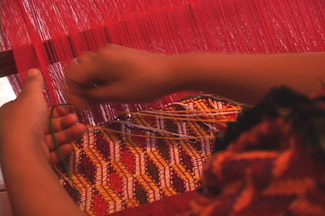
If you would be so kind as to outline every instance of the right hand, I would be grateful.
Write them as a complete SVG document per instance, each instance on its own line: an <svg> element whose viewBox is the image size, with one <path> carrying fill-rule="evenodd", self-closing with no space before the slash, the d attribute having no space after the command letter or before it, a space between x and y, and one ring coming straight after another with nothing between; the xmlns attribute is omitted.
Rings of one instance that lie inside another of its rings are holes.
<svg viewBox="0 0 325 216"><path fill-rule="evenodd" d="M69 98L71 103L79 109L94 103L109 102L132 103L142 103L177 91L179 77L175 77L173 66L174 57L161 54L157 54L115 45L109 45L95 53L87 53L78 59L78 63L72 64L68 69L67 74L67 78L69 86Z"/></svg>

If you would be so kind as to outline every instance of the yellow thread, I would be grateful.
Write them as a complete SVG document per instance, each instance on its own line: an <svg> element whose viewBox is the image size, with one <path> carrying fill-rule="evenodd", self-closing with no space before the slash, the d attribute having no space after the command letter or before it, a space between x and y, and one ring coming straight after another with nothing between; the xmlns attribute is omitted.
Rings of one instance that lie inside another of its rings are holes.
<svg viewBox="0 0 325 216"><path fill-rule="evenodd" d="M117 192L111 187L108 185L97 185L96 188L99 192L101 192L102 197L107 201L110 202L110 201L114 201L118 202L118 201L122 202L122 200L119 196Z"/></svg>
<svg viewBox="0 0 325 216"><path fill-rule="evenodd" d="M164 113L187 113L191 112L196 113L214 113L218 114L218 112L229 111L240 111L243 109L240 107L235 107L231 109L230 108L224 109L225 108L215 109L197 110L170 110L172 111L164 110L152 110L149 112ZM136 114L141 113L139 112L120 112L119 115ZM147 113L145 112L141 112L145 114Z"/></svg>
<svg viewBox="0 0 325 216"><path fill-rule="evenodd" d="M152 179L145 174L141 175L139 175L135 176L138 181L144 188L147 192L150 191L155 191L159 190L158 186L156 185Z"/></svg>
<svg viewBox="0 0 325 216"><path fill-rule="evenodd" d="M112 129L100 127L101 126L88 126L89 128L94 129L102 130L103 131L116 133L121 134L128 136L142 137L149 138L161 139L172 140L187 140L196 139L209 138L213 139L214 137L215 136L193 137L195 136L183 137L167 137L157 136L143 135L137 134L127 133L120 131Z"/></svg>
<svg viewBox="0 0 325 216"><path fill-rule="evenodd" d="M180 178L181 178L185 181L194 179L191 176L191 175L185 168L182 164L178 163L173 165L172 164L172 168L176 171Z"/></svg>
<svg viewBox="0 0 325 216"><path fill-rule="evenodd" d="M112 164L112 165L117 171L123 175L123 177L130 178L128 177L132 177L132 174L127 168L122 161L117 161L113 163Z"/></svg>
<svg viewBox="0 0 325 216"><path fill-rule="evenodd" d="M169 185L163 188L162 189L162 190L167 197L170 196L177 194L177 193L172 186Z"/></svg>
<svg viewBox="0 0 325 216"><path fill-rule="evenodd" d="M193 158L197 158L201 156L200 155L193 146L188 143L181 142L183 143L180 144L187 153L188 154Z"/></svg>
<svg viewBox="0 0 325 216"><path fill-rule="evenodd" d="M151 150L153 151L148 151L147 153L150 158L155 164L159 169L163 168L167 166L168 166L168 162L162 157L161 156L157 151L158 150Z"/></svg>
<svg viewBox="0 0 325 216"><path fill-rule="evenodd" d="M168 119L178 120L189 121L193 121L208 122L212 122L214 123L218 121L219 122L233 122L236 120L222 119L217 118L215 119L207 119L191 118L183 118L177 117L163 116L154 114L140 113L130 113L128 114L132 114L144 116L148 116L161 118Z"/></svg>

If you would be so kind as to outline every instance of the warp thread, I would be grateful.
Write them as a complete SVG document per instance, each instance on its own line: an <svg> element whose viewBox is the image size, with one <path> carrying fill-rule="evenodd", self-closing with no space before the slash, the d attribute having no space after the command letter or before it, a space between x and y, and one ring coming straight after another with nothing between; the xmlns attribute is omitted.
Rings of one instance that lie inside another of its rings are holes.
<svg viewBox="0 0 325 216"><path fill-rule="evenodd" d="M65 95L64 74L66 65L76 57L87 51L94 51L108 43L112 43L165 54L176 54L190 52L251 53L277 53L300 52L312 52L325 50L325 6L322 0L211 0L134 0L131 5L125 1L109 0L87 0L83 1L71 0L45 0L41 1L31 0L3 0L1 9L2 31L5 36L1 38L0 43L1 52L12 48L21 78L23 81L27 70L32 67L41 68L46 79L47 100L51 104L66 103ZM161 107L161 105L178 100L185 96L191 95L195 92L186 92L171 95L149 104L126 105L106 104L95 106L91 112L84 112L79 114L83 119L92 124L100 123L115 118L120 110L134 111L145 110L153 106ZM21 79L14 76L9 79L18 94L21 87Z"/></svg>

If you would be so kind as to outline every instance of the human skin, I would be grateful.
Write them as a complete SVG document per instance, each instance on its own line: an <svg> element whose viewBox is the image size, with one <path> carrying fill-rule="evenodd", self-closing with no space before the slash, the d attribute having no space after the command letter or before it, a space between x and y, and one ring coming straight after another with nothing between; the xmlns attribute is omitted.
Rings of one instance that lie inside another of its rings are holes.
<svg viewBox="0 0 325 216"><path fill-rule="evenodd" d="M110 102L141 103L175 92L183 90L202 90L236 100L243 103L256 104L272 87L286 85L304 94L309 95L321 88L321 79L325 80L325 52L280 54L228 54L206 53L192 53L180 55L167 55L152 53L111 44L95 53L88 53L80 57L77 64L72 64L67 71L67 79L70 87L69 95L71 103L78 108L82 108L94 103Z"/></svg>
<svg viewBox="0 0 325 216"><path fill-rule="evenodd" d="M5 104L0 111L0 134L1 166L7 190L14 215L42 216L47 215L84 215L59 183L58 179L51 166L51 164L59 162L58 152L55 150L55 146L49 130L49 109L47 106L42 92L43 88L43 79L40 72L36 68L28 71L28 76L22 92L15 101ZM72 150L72 145L67 143L81 136L85 130L85 125L77 123L77 117L68 108L56 108L52 120L55 133L62 152L65 156L70 154Z"/></svg>

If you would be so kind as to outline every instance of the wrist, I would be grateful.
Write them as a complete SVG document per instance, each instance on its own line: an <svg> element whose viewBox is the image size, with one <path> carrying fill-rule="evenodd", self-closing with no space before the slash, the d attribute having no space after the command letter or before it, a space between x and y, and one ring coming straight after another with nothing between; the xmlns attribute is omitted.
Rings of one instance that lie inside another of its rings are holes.
<svg viewBox="0 0 325 216"><path fill-rule="evenodd" d="M171 83L173 83L176 87L176 91L191 90L193 89L193 84L195 79L195 62L194 64L195 58L195 54L189 53L191 54L172 55L170 61L170 67L169 71Z"/></svg>

